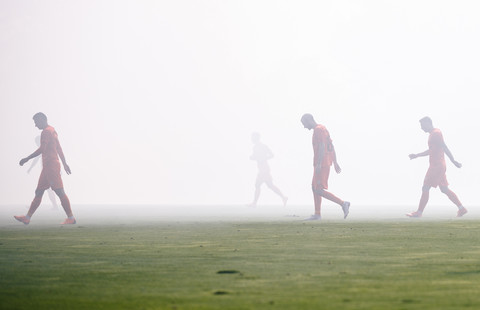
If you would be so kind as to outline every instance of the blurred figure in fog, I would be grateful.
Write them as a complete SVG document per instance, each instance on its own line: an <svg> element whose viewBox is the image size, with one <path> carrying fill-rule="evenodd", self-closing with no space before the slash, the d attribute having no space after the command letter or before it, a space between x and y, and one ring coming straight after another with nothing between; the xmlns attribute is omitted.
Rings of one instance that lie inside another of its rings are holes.
<svg viewBox="0 0 480 310"><path fill-rule="evenodd" d="M432 120L428 117L424 117L420 121L421 128L424 132L429 133L428 144L428 150L421 153L408 155L410 159L414 159L418 157L429 156L429 167L424 180L421 197L417 211L406 214L409 217L421 217L429 199L429 192L432 187L436 188L438 185L442 193L446 194L449 199L458 207L457 217L461 217L468 212L463 206L454 192L449 189L446 177L446 163L444 153L448 156L450 160L457 168L461 168L461 164L455 160L452 154L445 143L441 131L433 126Z"/></svg>
<svg viewBox="0 0 480 310"><path fill-rule="evenodd" d="M37 150L27 157L20 160L20 167L30 160L42 154L42 161L43 167L35 193L35 197L32 202L28 211L27 215L18 216L14 216L15 219L25 224L29 224L32 216L41 203L44 191L51 187L60 200L67 217L61 224L75 224L76 221L73 215L68 197L65 193L62 180L60 174L61 167L59 157L67 174L71 174L71 170L66 162L64 154L59 142L57 133L53 127L49 125L45 114L39 112L33 116L35 126L42 131L41 136L40 146Z"/></svg>
<svg viewBox="0 0 480 310"><path fill-rule="evenodd" d="M328 182L330 167L333 162L336 173L340 173L341 169L337 161L335 149L328 131L325 126L316 123L316 122L311 114L304 114L301 119L304 128L315 131L313 133L312 141L314 153L314 158L313 162L314 166L314 172L312 184L312 189L314 197L315 214L305 220L321 220L321 209L322 197L334 202L341 206L344 214L344 220L349 215L350 202L342 200L331 193L327 191L328 187Z"/></svg>
<svg viewBox="0 0 480 310"><path fill-rule="evenodd" d="M281 197L283 205L286 206L288 198L281 192L279 188L274 185L270 171L270 168L268 164L269 159L273 158L273 154L269 147L264 144L260 141L260 134L256 132L253 132L251 138L253 145L253 152L249 159L257 161L258 171L255 186L254 201L248 206L254 207L256 206L261 192L261 187L263 183L264 183L274 192Z"/></svg>
<svg viewBox="0 0 480 310"><path fill-rule="evenodd" d="M55 198L55 194L51 188L49 188L48 190L47 188L47 193L52 204L52 210L58 210L58 207L57 202ZM36 165L41 157L42 156L39 156L34 158L28 170L27 169L27 173L30 173L31 171ZM39 146L40 148L40 136L38 136L35 138L35 142L38 148Z"/></svg>

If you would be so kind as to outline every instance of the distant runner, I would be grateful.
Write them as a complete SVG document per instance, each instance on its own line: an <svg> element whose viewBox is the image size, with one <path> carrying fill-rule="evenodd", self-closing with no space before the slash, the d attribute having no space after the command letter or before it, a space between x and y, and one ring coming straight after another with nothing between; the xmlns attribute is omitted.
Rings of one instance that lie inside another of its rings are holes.
<svg viewBox="0 0 480 310"><path fill-rule="evenodd" d="M61 165L60 167L59 157L63 164L65 170L67 174L71 174L71 170L67 164L61 147L55 129L48 124L46 115L40 112L34 115L33 119L36 127L42 130L41 136L40 147L33 153L20 161L20 166L22 166L31 159L32 159L42 154L42 159L43 167L35 193L35 197L32 202L27 215L23 216L14 216L15 219L26 225L30 223L30 219L40 204L45 190L52 188L60 199L62 206L68 217L60 224L75 224L76 222L72 212L69 200L64 190L60 173Z"/></svg>
<svg viewBox="0 0 480 310"><path fill-rule="evenodd" d="M417 211L406 214L409 217L421 217L425 207L429 199L429 194L430 188L439 186L442 193L446 194L449 199L458 207L457 217L461 217L468 212L463 206L454 192L449 189L446 177L446 164L444 154L448 156L451 162L458 168L463 167L460 163L456 161L444 141L441 131L433 126L432 120L428 117L425 117L420 120L421 128L424 132L429 133L428 145L429 149L421 153L409 155L410 159L414 159L418 157L429 156L429 167L424 180L421 197Z"/></svg>
<svg viewBox="0 0 480 310"><path fill-rule="evenodd" d="M321 220L321 209L322 197L334 202L341 206L344 214L344 219L346 219L349 213L350 202L342 200L331 193L327 191L328 187L328 182L330 167L333 162L336 173L340 173L341 169L337 161L335 149L328 131L325 126L316 123L312 115L310 114L304 114L301 119L301 121L305 128L309 130L314 130L312 139L314 154L314 172L312 184L312 189L314 197L315 210L315 214L305 220Z"/></svg>
<svg viewBox="0 0 480 310"><path fill-rule="evenodd" d="M257 162L258 170L255 186L254 201L248 206L254 207L256 206L261 192L261 187L264 182L274 193L281 197L283 205L286 206L288 198L285 196L283 194L278 187L273 184L273 180L270 172L270 168L268 164L269 159L273 158L273 154L269 147L261 142L259 133L256 132L251 135L252 143L254 144L252 156L249 158Z"/></svg>

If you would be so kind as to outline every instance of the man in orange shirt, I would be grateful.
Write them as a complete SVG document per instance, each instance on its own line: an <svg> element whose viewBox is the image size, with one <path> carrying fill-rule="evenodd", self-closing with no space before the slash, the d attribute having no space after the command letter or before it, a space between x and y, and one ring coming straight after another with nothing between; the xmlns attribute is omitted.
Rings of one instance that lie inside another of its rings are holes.
<svg viewBox="0 0 480 310"><path fill-rule="evenodd" d="M33 119L36 127L42 130L40 146L35 152L20 161L20 166L22 166L31 159L32 159L42 154L42 159L43 167L35 193L35 197L32 202L26 216L14 216L15 219L26 225L30 223L30 219L40 204L45 190L52 188L60 199L62 207L67 215L67 219L61 224L75 224L76 222L72 212L69 200L64 190L60 173L61 165L60 167L59 156L63 164L65 170L67 174L71 174L71 171L65 160L64 154L59 142L57 133L53 127L49 126L46 115L40 112L34 115Z"/></svg>
<svg viewBox="0 0 480 310"><path fill-rule="evenodd" d="M452 154L445 143L441 131L433 126L432 120L428 117L425 117L420 120L421 128L424 131L429 133L428 145L429 149L421 153L409 155L410 159L414 159L418 157L429 156L429 161L430 165L425 177L422 189L422 194L417 211L406 214L409 217L421 217L425 207L429 199L429 194L430 188L439 186L442 193L446 194L449 199L458 207L457 217L461 217L468 212L463 206L454 192L449 189L446 177L446 164L444 154L446 154L451 161L457 168L461 168L461 164L455 160Z"/></svg>
<svg viewBox="0 0 480 310"><path fill-rule="evenodd" d="M328 182L330 167L333 162L336 173L340 173L341 169L337 162L336 153L328 131L325 126L316 123L316 122L311 114L304 114L301 119L301 121L305 128L309 130L314 130L312 141L314 153L314 174L312 184L312 189L314 197L315 210L315 214L306 220L321 220L321 207L322 197L334 202L341 206L344 214L344 219L349 215L350 202L342 200L331 193L327 191L328 187Z"/></svg>

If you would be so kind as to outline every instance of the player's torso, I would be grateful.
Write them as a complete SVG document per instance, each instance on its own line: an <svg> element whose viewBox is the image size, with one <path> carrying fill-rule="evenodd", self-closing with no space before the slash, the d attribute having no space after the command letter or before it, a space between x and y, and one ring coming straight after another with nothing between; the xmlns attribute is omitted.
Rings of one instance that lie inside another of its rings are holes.
<svg viewBox="0 0 480 310"><path fill-rule="evenodd" d="M444 143L443 136L440 130L436 128L430 133L428 141L429 153L429 160L431 164L439 164L444 165L445 163L444 152Z"/></svg>
<svg viewBox="0 0 480 310"><path fill-rule="evenodd" d="M314 165L318 164L315 161L318 155L317 153L319 148L320 144L324 144L325 148L324 151L325 151L322 163L322 166L329 166L332 164L333 154L333 146L331 138L329 133L325 126L318 124L314 129L314 133L312 139L312 143L314 151Z"/></svg>
<svg viewBox="0 0 480 310"><path fill-rule="evenodd" d="M41 139L41 143L43 148L42 157L43 167L47 167L50 165L59 163L57 152L57 144L58 136L56 132L53 127L49 126L42 131Z"/></svg>

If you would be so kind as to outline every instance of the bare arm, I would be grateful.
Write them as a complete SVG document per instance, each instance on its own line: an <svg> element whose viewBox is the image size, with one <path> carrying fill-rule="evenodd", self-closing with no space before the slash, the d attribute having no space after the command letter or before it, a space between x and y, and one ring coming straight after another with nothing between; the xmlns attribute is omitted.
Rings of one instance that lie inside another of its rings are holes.
<svg viewBox="0 0 480 310"><path fill-rule="evenodd" d="M410 154L409 157L410 159L414 159L418 157L422 157L430 155L429 154L429 150L426 150L426 151L416 154Z"/></svg>
<svg viewBox="0 0 480 310"><path fill-rule="evenodd" d="M65 170L67 174L71 174L71 171L67 163L64 155L63 150L60 144L58 139L56 139L57 147L57 152L61 160Z"/></svg>
<svg viewBox="0 0 480 310"><path fill-rule="evenodd" d="M43 148L41 145L37 150L30 155L25 158L21 159L19 163L20 165L21 166L22 166L31 159L32 159L42 154L43 150Z"/></svg>
<svg viewBox="0 0 480 310"><path fill-rule="evenodd" d="M333 155L333 159L334 167L336 172L339 173L341 172L341 168L338 163L337 160L336 151L334 145L332 144Z"/></svg>
<svg viewBox="0 0 480 310"><path fill-rule="evenodd" d="M451 152L448 148L446 144L444 142L443 147L444 151L447 156L450 160L457 168L461 168L462 166L462 164L456 161L453 156Z"/></svg>

